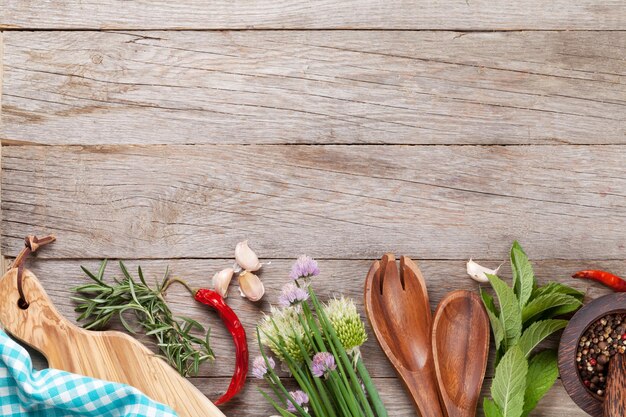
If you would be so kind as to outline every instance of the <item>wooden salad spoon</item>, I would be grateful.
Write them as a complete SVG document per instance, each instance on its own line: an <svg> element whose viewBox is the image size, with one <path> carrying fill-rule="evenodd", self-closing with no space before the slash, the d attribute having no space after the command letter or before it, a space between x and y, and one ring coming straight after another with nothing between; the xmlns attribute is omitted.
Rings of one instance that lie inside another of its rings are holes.
<svg viewBox="0 0 626 417"><path fill-rule="evenodd" d="M385 254L381 260L374 262L367 276L365 288L365 309L375 335L381 347L399 375L421 417L445 417L440 404L431 343L432 328L431 323L432 317L424 278L416 264L408 257L401 257L399 271L393 254Z"/></svg>
<svg viewBox="0 0 626 417"><path fill-rule="evenodd" d="M489 350L490 327L488 318L480 298L473 292L461 290L449 293L440 303L436 310L433 325L432 347L441 401L449 417L472 417L476 416L476 410L486 369Z"/></svg>

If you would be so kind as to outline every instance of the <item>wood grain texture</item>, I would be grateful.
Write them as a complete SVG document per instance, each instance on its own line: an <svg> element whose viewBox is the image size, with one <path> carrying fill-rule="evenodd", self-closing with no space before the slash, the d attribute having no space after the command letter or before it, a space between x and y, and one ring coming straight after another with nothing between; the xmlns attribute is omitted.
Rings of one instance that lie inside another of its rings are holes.
<svg viewBox="0 0 626 417"><path fill-rule="evenodd" d="M16 338L43 353L50 367L99 379L131 385L156 401L170 406L181 417L225 417L214 404L187 380L179 375L177 371L130 336L119 332L90 332L75 326L59 313L34 275L26 269L23 274L23 289L25 298L29 304L27 309L18 308L18 268L13 268L0 279L0 319L3 329Z"/></svg>
<svg viewBox="0 0 626 417"><path fill-rule="evenodd" d="M221 408L227 416L239 416L242 409L246 412L245 416L254 417L266 417L274 414L258 391L259 388L269 390L268 386L262 381L251 379L242 393L231 402ZM530 416L535 417L589 417L583 411L577 408L564 391L561 385L557 383L542 400ZM391 417L417 417L408 398L405 394L398 380L390 378L374 378L374 382L379 390ZM199 389L213 399L220 394L218 387L228 385L228 379L199 378L191 380ZM484 384L482 394L488 395L488 384ZM476 416L484 416L481 406ZM296 387L287 381L290 387Z"/></svg>
<svg viewBox="0 0 626 417"><path fill-rule="evenodd" d="M0 275L3 275L8 269L8 262L0 245ZM0 179L2 176L2 143L0 140ZM0 95L0 126L2 122L1 94ZM0 60L0 88L1 90L2 65ZM0 199L1 195L2 186L1 179L0 181ZM2 218L2 212L0 209L0 223ZM2 44L0 39L0 49ZM0 31L0 38L1 38L2 34Z"/></svg>
<svg viewBox="0 0 626 417"><path fill-rule="evenodd" d="M167 299L176 314L190 317L212 328L211 340L217 359L214 363L201 367L200 377L230 377L234 364L234 351L231 338L222 325L216 314L201 304L193 302L186 291L182 287L174 286L168 291ZM55 260L39 259L30 261L28 266L38 277L59 311L72 321L77 317L70 297L72 293L71 288L87 282L79 266L84 266L96 272L100 262L96 260ZM362 300L365 277L372 262L368 260L320 260L321 275L315 282L316 291L323 300L341 294L354 299L364 319L365 315ZM261 303L255 304L241 298L238 293L236 278L232 283L227 301L240 317L249 334L265 312L269 312L271 304L277 303L281 287L289 280L287 275L292 261L279 259L265 266L260 275L266 287L266 296ZM127 262L130 271L135 272L138 265L141 265L150 283L161 278L168 265L172 275L184 277L193 287L206 287L211 285L211 277L217 271L232 264L232 259L174 259L170 260L144 260ZM540 283L555 280L565 283L586 293L587 301L609 293L607 289L595 283L570 278L571 272L583 268L604 268L626 276L626 263L622 260L610 261L546 260L532 263ZM442 261L420 260L419 265L425 277L433 310L448 292L458 289L477 291L478 285L466 275L464 261ZM363 356L372 375L376 377L394 377L395 373L382 352L367 323L370 338L363 348ZM106 272L109 279L120 275L116 262L111 261ZM503 252L500 259L483 262L489 266L496 266L508 256ZM508 280L511 274L508 262L503 265L501 275ZM258 349L254 341L250 340L252 358L258 355ZM58 241L38 254L54 251L54 245L62 241L60 236ZM143 342L154 349L154 341L143 338ZM545 346L556 347L556 341L553 337ZM121 324L115 323L113 329L122 330ZM491 362L486 374L493 375Z"/></svg>
<svg viewBox="0 0 626 417"><path fill-rule="evenodd" d="M500 2L492 0L457 1L448 0L433 2L426 0L391 0L382 2L374 0L350 0L339 2L324 0L302 2L295 0L214 1L190 0L173 3L162 0L146 2L129 2L121 0L108 0L100 2L87 2L76 0L54 0L43 3L14 0L4 0L0 9L0 28L69 28L124 29L135 28L204 29L297 28L316 29L325 28L358 29L382 28L391 29L469 29L473 30L550 29L598 29L613 30L626 28L626 6L620 0L582 0L575 2L556 0L548 4L540 0L526 0L514 2Z"/></svg>
<svg viewBox="0 0 626 417"><path fill-rule="evenodd" d="M0 31L0 132L2 129L3 124L2 113L2 103L4 75L4 32ZM1 148L1 141L0 146Z"/></svg>
<svg viewBox="0 0 626 417"><path fill-rule="evenodd" d="M2 248L10 256L21 250L23 235L55 233L59 239L52 250L42 252L41 257L90 258L126 258L231 257L236 243L248 237L259 254L267 258L293 258L304 252L320 258L373 259L388 251L418 259L466 259L472 256L501 258L515 238L527 247L531 259L559 258L572 259L623 259L626 234L624 223L626 200L626 146L572 146L510 147L440 146L419 147L387 146L233 146L65 147L11 146L3 149L2 210Z"/></svg>
<svg viewBox="0 0 626 417"><path fill-rule="evenodd" d="M433 308L450 290L478 288L465 274L464 258L480 255L490 267L501 263L513 238L519 238L532 259L541 282L555 279L587 292L587 300L609 292L597 284L569 279L572 270L601 268L625 275L626 139L626 2L614 0L496 2L492 0L409 0L217 1L151 2L52 0L44 3L0 0L0 43L0 87L0 140L5 144L81 145L42 147L3 147L1 188L2 216L1 252L15 256L27 233L56 232L60 240L31 264L61 312L74 322L71 286L85 282L78 265L96 268L98 257L131 258L131 269L140 263L150 276L159 277L167 265L194 284L208 286L213 272L231 265L235 242L249 238L262 259L272 259L261 275L267 287L267 299L255 305L240 298L233 284L228 302L251 330L286 282L290 259L303 252L319 257L323 273L315 284L323 297L344 293L356 299L362 313L362 288L371 260L389 250L421 260ZM232 341L213 312L190 300L184 289L173 287L167 296L175 311L213 326L212 340L218 359L190 380L210 398L217 398L227 388L233 365ZM410 401L372 335L362 352L393 417L416 416ZM258 391L264 383L251 379L243 394L222 409L226 415L266 416L274 414ZM532 417L584 417L558 382L534 411ZM370 146L375 145L543 145L535 146ZM494 374L491 357L483 395ZM307 29L369 29L362 31L311 30ZM26 29L81 30L30 32ZM369 146L290 146L328 144ZM556 336L541 346L555 346ZM119 32L83 31L113 28ZM511 276L506 264L502 275Z"/></svg>
<svg viewBox="0 0 626 417"><path fill-rule="evenodd" d="M367 144L625 144L626 136L626 32L507 32L485 33L379 31L339 31L147 32L6 32L5 41L4 123L0 131L0 138L8 143L75 144L223 144L276 143L319 144L330 143Z"/></svg>
<svg viewBox="0 0 626 417"><path fill-rule="evenodd" d="M176 313L189 316L212 327L212 345L217 356L215 364L202 366L200 377L190 379L208 398L217 398L228 386L233 364L232 341L221 325L216 315L197 303L190 303L189 295L181 288L173 286L166 296ZM70 288L85 282L79 265L97 270L98 260L57 260L39 259L30 261L28 266L38 277L60 312L72 321L76 318L70 298ZM342 293L353 298L357 301L359 311L364 312L361 300L364 278L372 261L320 260L322 273L314 284L322 298ZM413 406L373 337L368 326L370 338L363 349L363 356L390 411L390 415L402 417L416 416ZM623 260L609 261L595 260L587 261L548 260L533 263L540 284L552 280L563 282L585 292L587 301L610 292L597 284L568 278L571 272L581 268L602 267L626 276L626 264ZM267 289L267 295L263 303L255 305L237 296L236 282L231 287L228 302L241 317L244 325L250 330L260 318L262 311L269 312L269 303L276 303L280 288L288 279L287 274L291 260L274 260L261 274ZM426 278L432 309L450 291L457 289L476 290L479 285L466 276L464 261L438 261L422 260L419 265ZM127 262L132 271L140 264L149 280L159 278L168 265L172 274L184 276L193 286L209 285L212 273L229 264L231 260L180 259L176 260L145 260ZM263 417L271 414L266 402L261 397L257 390L265 385L252 378L244 391L222 410L227 416L236 415L243 409L251 417ZM557 384L540 403L532 417L582 417L586 415L574 405L560 383ZM488 377L483 387L483 395L487 394L493 369L490 363L487 373ZM506 262L502 268L501 276L510 277L510 267ZM113 262L109 267L109 276L120 274ZM257 345L251 342L252 358L258 354ZM500 260L480 261L487 265L500 263ZM38 255L54 251L56 243ZM545 346L556 347L556 341L552 338ZM150 340L143 339L144 343L151 347ZM40 359L36 364L43 366Z"/></svg>

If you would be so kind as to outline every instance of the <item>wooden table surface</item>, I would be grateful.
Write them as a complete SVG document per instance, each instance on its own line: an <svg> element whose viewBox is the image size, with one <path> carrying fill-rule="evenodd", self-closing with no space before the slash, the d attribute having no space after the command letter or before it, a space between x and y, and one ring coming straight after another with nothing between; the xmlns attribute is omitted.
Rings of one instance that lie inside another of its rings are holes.
<svg viewBox="0 0 626 417"><path fill-rule="evenodd" d="M607 292L596 285L567 278L574 270L598 266L626 276L626 3L622 0L519 0L360 0L122 1L49 0L45 2L0 0L0 53L2 173L2 251L6 261L18 254L25 234L55 233L59 240L30 263L63 313L74 318L70 287L83 281L79 265L96 266L100 258L124 259L156 276L169 270L207 287L214 272L231 264L235 243L248 238L263 260L272 260L262 273L268 296L257 306L241 299L233 285L229 301L250 329L278 296L293 258L304 252L319 259L323 273L314 284L323 295L345 293L361 302L363 279L372 260L389 251L418 259L427 278L433 307L449 290L478 288L464 273L464 261L471 256L494 266L505 260L512 240L519 239L533 260L540 281L561 280L586 292L589 300ZM177 288L168 295L176 311L213 324L213 344L219 358L192 381L212 399L225 389L232 370L232 343L214 315L195 305ZM394 374L372 338L362 351L393 417L416 415ZM272 413L256 389L263 385L252 379L245 392L223 410L230 416L266 416ZM584 417L558 383L532 415Z"/></svg>

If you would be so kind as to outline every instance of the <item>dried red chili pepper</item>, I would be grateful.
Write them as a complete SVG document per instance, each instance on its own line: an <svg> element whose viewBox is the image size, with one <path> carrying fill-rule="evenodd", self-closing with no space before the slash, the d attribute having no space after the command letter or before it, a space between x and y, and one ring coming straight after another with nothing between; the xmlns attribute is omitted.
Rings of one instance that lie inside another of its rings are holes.
<svg viewBox="0 0 626 417"><path fill-rule="evenodd" d="M612 289L617 292L626 292L626 281L623 279L615 275L605 271L597 270L584 270L576 273L571 276L574 278L589 279L600 283Z"/></svg>
<svg viewBox="0 0 626 417"><path fill-rule="evenodd" d="M195 300L208 306L216 310L226 327L231 334L236 348L236 364L234 373L227 391L219 398L215 401L215 405L220 405L226 403L242 389L245 383L248 371L249 363L249 354L245 330L236 314L225 302L223 297L215 291L207 289L200 289L194 292Z"/></svg>
<svg viewBox="0 0 626 417"><path fill-rule="evenodd" d="M183 280L179 278L171 278L164 288L168 287L173 283L180 283L193 295L195 300L212 308L217 312L225 326L230 333L234 341L236 354L235 359L235 370L227 391L213 403L216 405L224 404L234 397L241 390L245 384L249 366L249 352L245 330L241 322L235 312L226 304L224 299L220 294L213 290L207 289L196 289L192 288Z"/></svg>

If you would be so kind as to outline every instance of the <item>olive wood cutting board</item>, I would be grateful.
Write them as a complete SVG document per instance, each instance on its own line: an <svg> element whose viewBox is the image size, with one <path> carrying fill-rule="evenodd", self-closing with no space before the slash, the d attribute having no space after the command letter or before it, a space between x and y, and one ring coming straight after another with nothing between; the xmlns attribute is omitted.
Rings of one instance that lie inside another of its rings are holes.
<svg viewBox="0 0 626 417"><path fill-rule="evenodd" d="M50 367L99 379L127 384L135 387L154 400L170 406L181 417L224 417L223 413L193 385L164 361L136 340L124 333L113 331L98 332L85 330L70 322L57 311L34 274L27 270L23 270L23 289L25 297L29 304L24 310L18 306L19 295L17 287L17 268L13 268L6 273L0 281L0 323L8 333L39 351L45 356Z"/></svg>

